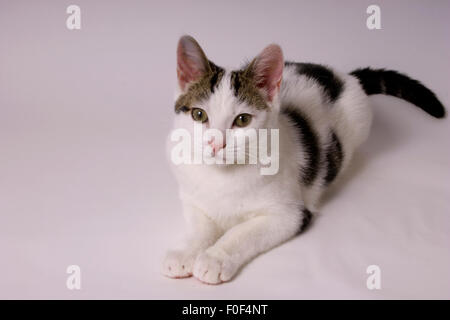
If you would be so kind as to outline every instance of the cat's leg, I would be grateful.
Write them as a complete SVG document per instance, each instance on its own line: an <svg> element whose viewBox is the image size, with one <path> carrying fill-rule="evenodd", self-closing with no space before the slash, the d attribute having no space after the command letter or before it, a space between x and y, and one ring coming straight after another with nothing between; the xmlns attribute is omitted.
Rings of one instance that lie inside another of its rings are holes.
<svg viewBox="0 0 450 320"><path fill-rule="evenodd" d="M193 265L198 254L215 243L215 242L223 233L213 221L209 218L200 210L191 204L183 203L183 211L190 230L187 238L184 242L181 248L168 251L163 263L163 274L172 278L182 278L192 276Z"/></svg>
<svg viewBox="0 0 450 320"><path fill-rule="evenodd" d="M303 199L306 207L312 212L317 212L324 189L325 190L324 186L320 183L315 183L315 184L309 187L304 187L302 191Z"/></svg>
<svg viewBox="0 0 450 320"><path fill-rule="evenodd" d="M216 284L230 280L235 274L241 266L257 255L274 247L292 237L300 231L303 218L303 212L297 208L293 209L282 208L281 215L274 212L269 212L263 213L231 228L213 245L198 256L195 262L193 272L194 276L203 282L210 284ZM286 210L292 210L288 214Z"/></svg>

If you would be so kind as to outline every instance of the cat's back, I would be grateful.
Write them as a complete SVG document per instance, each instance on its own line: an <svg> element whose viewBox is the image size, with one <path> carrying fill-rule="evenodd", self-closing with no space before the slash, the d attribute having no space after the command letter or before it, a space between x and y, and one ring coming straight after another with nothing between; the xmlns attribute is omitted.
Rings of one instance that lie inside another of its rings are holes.
<svg viewBox="0 0 450 320"><path fill-rule="evenodd" d="M340 97L345 90L345 85L346 79L339 73L330 67L321 64L294 62L286 61L283 76L283 82L281 90L282 105L286 100L293 99L298 103L311 103L315 104L319 103L323 105L328 104L334 104Z"/></svg>
<svg viewBox="0 0 450 320"><path fill-rule="evenodd" d="M295 112L305 121L316 134L318 139L326 143L331 131L338 136L342 142L344 149L350 154L367 138L372 118L372 114L368 104L367 96L356 78L348 74L340 72L331 67L319 64L309 63L285 62L285 66L280 95L281 112L289 117Z"/></svg>

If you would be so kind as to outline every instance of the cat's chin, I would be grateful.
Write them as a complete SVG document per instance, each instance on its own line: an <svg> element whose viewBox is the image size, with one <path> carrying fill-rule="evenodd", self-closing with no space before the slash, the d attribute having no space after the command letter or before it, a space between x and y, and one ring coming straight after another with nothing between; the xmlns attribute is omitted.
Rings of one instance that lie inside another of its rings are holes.
<svg viewBox="0 0 450 320"><path fill-rule="evenodd" d="M215 166L222 167L234 165L236 163L227 163L225 157L216 156L214 157L208 157L204 158L204 163L211 166Z"/></svg>

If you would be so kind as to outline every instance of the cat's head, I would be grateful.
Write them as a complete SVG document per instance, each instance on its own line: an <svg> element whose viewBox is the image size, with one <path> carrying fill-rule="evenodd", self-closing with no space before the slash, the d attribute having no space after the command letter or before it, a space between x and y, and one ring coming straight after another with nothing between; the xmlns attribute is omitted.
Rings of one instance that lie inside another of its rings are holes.
<svg viewBox="0 0 450 320"><path fill-rule="evenodd" d="M271 129L278 119L279 107L278 95L281 83L284 64L283 54L280 47L275 44L269 45L249 63L239 70L226 70L209 60L200 46L195 39L189 36L184 36L179 39L177 50L177 67L178 87L175 105L176 118L175 123L175 128L183 128L192 133L195 125L201 125L203 129L215 129L210 131L217 131L222 133L223 139L219 139L215 136L208 137L202 141L203 146L210 149L210 156L223 158L224 152L223 148L227 145L226 132L236 134L248 129ZM242 146L236 145L236 150Z"/></svg>

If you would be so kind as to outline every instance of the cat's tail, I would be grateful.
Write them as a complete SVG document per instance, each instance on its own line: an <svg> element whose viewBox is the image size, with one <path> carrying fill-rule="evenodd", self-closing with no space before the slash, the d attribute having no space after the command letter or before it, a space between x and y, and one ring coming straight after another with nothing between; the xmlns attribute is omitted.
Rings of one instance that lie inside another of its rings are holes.
<svg viewBox="0 0 450 320"><path fill-rule="evenodd" d="M381 69L359 68L349 73L357 78L367 95L378 94L384 94L397 97L407 101L415 105L434 117L439 118L444 118L446 114L444 107L433 92L418 81L396 71Z"/></svg>

